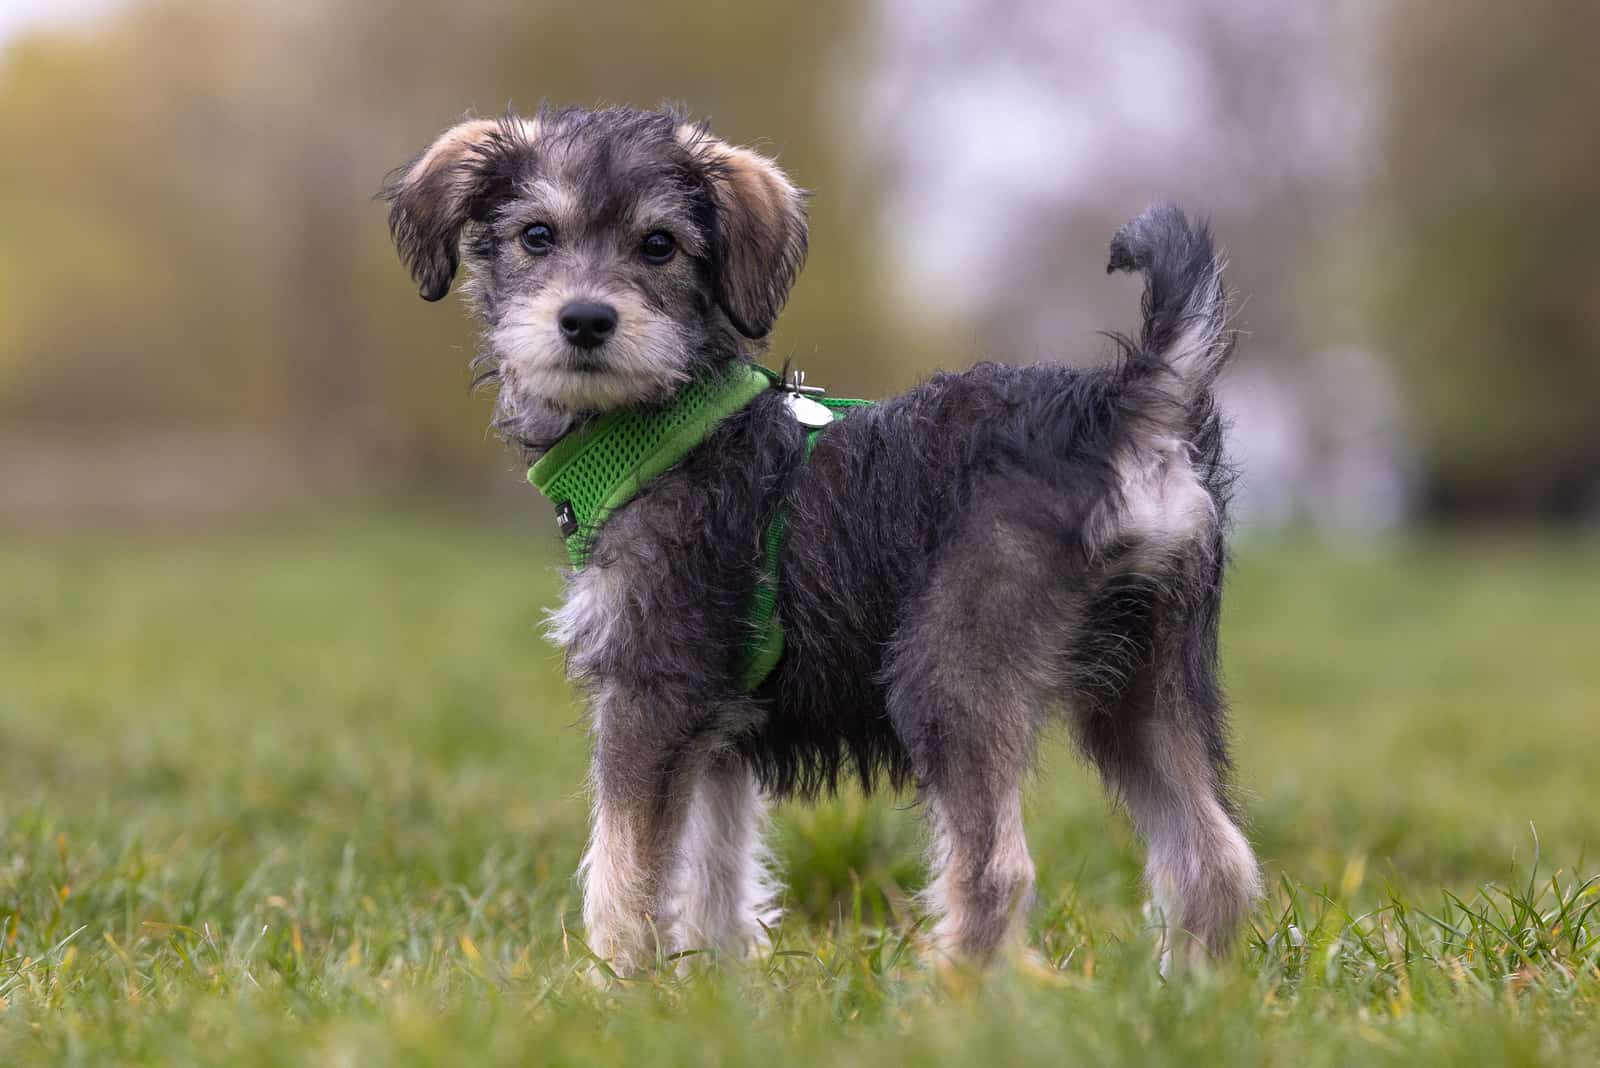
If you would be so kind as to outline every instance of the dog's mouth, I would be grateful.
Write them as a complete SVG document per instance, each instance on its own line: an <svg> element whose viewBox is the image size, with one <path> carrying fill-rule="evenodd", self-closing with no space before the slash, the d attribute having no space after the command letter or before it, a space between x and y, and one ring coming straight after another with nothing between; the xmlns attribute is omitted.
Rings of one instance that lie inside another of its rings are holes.
<svg viewBox="0 0 1600 1068"><path fill-rule="evenodd" d="M546 403L560 410L573 411L605 410L637 403L651 391L651 384L634 370L619 362L618 353L605 346L588 349L565 346L553 352L535 387Z"/></svg>
<svg viewBox="0 0 1600 1068"><path fill-rule="evenodd" d="M603 373L612 370L611 363L606 356L603 348L585 349L572 346L567 346L561 356L559 363L560 369L586 375Z"/></svg>
<svg viewBox="0 0 1600 1068"><path fill-rule="evenodd" d="M667 396L687 375L677 332L671 323L643 317L635 329L594 343L577 344L549 328L545 319L529 315L508 316L500 321L488 340L499 355L502 389L518 395L518 400L535 399L547 406L562 411L597 411L645 403Z"/></svg>

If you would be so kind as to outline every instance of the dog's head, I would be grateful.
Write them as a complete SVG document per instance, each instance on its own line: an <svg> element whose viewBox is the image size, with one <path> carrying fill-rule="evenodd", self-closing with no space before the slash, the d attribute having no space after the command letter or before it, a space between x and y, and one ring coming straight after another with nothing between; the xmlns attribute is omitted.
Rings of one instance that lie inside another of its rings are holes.
<svg viewBox="0 0 1600 1068"><path fill-rule="evenodd" d="M807 238L804 197L773 162L749 150L731 146L674 113L616 109L467 120L442 134L417 160L393 174L382 195L391 202L390 225L398 249L428 301L444 297L464 257L471 279L467 287L483 320L486 373L499 381L503 413L539 406L571 415L661 401L702 369L737 357L748 342L767 337L803 262Z"/></svg>

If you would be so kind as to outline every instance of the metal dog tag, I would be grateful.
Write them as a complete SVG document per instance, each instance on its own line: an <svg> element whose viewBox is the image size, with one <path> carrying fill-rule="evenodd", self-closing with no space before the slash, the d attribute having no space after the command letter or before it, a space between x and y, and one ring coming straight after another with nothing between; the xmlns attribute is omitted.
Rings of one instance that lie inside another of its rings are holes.
<svg viewBox="0 0 1600 1068"><path fill-rule="evenodd" d="M784 399L790 411L801 425L811 429L819 429L829 426L833 421L833 415L827 407L809 397L796 393L786 393Z"/></svg>
<svg viewBox="0 0 1600 1068"><path fill-rule="evenodd" d="M810 396L823 395L826 391L819 387L813 387L805 385L805 372L796 368L790 372L787 380L783 383L784 399L790 410L800 424L810 429L819 429L829 426L833 421L832 412L819 402L812 400Z"/></svg>

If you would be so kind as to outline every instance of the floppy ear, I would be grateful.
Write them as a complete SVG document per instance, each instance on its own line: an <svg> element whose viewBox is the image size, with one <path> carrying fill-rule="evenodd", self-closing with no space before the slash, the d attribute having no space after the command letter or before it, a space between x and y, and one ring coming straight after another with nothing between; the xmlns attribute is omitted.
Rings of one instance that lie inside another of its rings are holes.
<svg viewBox="0 0 1600 1068"><path fill-rule="evenodd" d="M488 215L488 195L500 180L509 177L508 164L516 151L528 149L537 130L534 122L510 116L500 120L480 119L466 120L442 134L417 160L391 173L380 195L391 203L389 227L398 251L426 300L437 301L446 295L459 265L459 238L467 221L483 221Z"/></svg>
<svg viewBox="0 0 1600 1068"><path fill-rule="evenodd" d="M774 162L750 150L729 145L709 134L703 126L683 125L677 131L709 193L712 209L712 252L716 268L716 287L719 303L736 329L747 338L760 339L769 334L806 257L808 231L804 192L796 188Z"/></svg>

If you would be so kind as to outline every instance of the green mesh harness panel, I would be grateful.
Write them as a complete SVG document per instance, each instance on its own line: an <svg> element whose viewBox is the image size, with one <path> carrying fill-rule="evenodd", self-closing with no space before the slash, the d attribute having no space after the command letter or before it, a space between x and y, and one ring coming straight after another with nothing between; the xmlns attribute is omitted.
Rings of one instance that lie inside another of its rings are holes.
<svg viewBox="0 0 1600 1068"><path fill-rule="evenodd" d="M779 375L765 368L740 364L724 374L693 382L678 392L671 404L658 409L613 412L566 436L529 469L527 480L554 504L558 521L573 568L585 566L594 536L607 517L703 442L723 420L740 410L766 390L783 385ZM784 639L776 608L786 509L779 508L763 537L763 566L745 614L749 635L739 676L743 691L757 689L782 657ZM853 408L872 403L860 400L816 397L836 420ZM804 458L808 460L822 427L807 430Z"/></svg>
<svg viewBox="0 0 1600 1068"><path fill-rule="evenodd" d="M575 568L585 564L592 538L609 515L700 444L722 420L740 410L771 385L769 380L755 368L742 364L724 376L694 381L681 390L670 405L652 410L613 412L566 436L529 469L528 480L554 504L568 553Z"/></svg>

